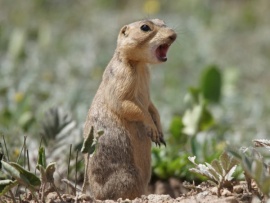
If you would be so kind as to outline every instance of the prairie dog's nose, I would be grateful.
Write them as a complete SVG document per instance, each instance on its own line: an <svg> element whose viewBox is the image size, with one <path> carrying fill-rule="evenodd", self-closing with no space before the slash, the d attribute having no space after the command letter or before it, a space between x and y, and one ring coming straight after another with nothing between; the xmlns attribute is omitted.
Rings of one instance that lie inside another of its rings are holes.
<svg viewBox="0 0 270 203"><path fill-rule="evenodd" d="M175 41L176 37L177 39L177 35L178 34L174 33L170 35L169 38L170 40Z"/></svg>

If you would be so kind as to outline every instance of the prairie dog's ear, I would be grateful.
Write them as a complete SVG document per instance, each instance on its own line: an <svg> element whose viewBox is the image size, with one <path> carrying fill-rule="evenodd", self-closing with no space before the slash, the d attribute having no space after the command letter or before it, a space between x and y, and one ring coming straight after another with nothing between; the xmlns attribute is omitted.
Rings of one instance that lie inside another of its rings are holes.
<svg viewBox="0 0 270 203"><path fill-rule="evenodd" d="M125 26L121 28L120 33L120 35L127 37L128 35L128 27L129 29L128 25L125 25Z"/></svg>

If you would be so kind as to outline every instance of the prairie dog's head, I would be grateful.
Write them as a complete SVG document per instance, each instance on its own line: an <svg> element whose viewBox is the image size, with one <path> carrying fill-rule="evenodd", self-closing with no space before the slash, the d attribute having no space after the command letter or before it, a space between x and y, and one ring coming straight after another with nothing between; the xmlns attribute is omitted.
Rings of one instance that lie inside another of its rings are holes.
<svg viewBox="0 0 270 203"><path fill-rule="evenodd" d="M177 36L173 29L167 27L163 21L158 19L148 20L138 21L125 26L121 29L118 38L117 45L117 49L124 58L125 56L128 60L137 61L154 64L167 61L167 52L170 46L175 40Z"/></svg>

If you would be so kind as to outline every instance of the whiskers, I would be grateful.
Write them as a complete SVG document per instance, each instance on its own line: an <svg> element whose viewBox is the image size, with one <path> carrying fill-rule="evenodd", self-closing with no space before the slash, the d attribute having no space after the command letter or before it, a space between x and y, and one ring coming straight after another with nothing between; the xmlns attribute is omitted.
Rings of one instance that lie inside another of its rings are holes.
<svg viewBox="0 0 270 203"><path fill-rule="evenodd" d="M181 47L185 46L185 42L188 37L188 33L189 33L187 28L185 27L187 26L180 25L179 24L171 26L174 31L176 32L177 36L177 38L174 43L178 46Z"/></svg>

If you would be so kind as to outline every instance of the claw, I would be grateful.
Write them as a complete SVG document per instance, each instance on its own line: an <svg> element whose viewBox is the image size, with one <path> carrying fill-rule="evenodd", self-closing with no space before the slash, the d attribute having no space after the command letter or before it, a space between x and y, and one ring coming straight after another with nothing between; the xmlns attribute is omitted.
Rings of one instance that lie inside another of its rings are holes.
<svg viewBox="0 0 270 203"><path fill-rule="evenodd" d="M166 143L163 138L164 137L160 137L160 141L166 148Z"/></svg>

